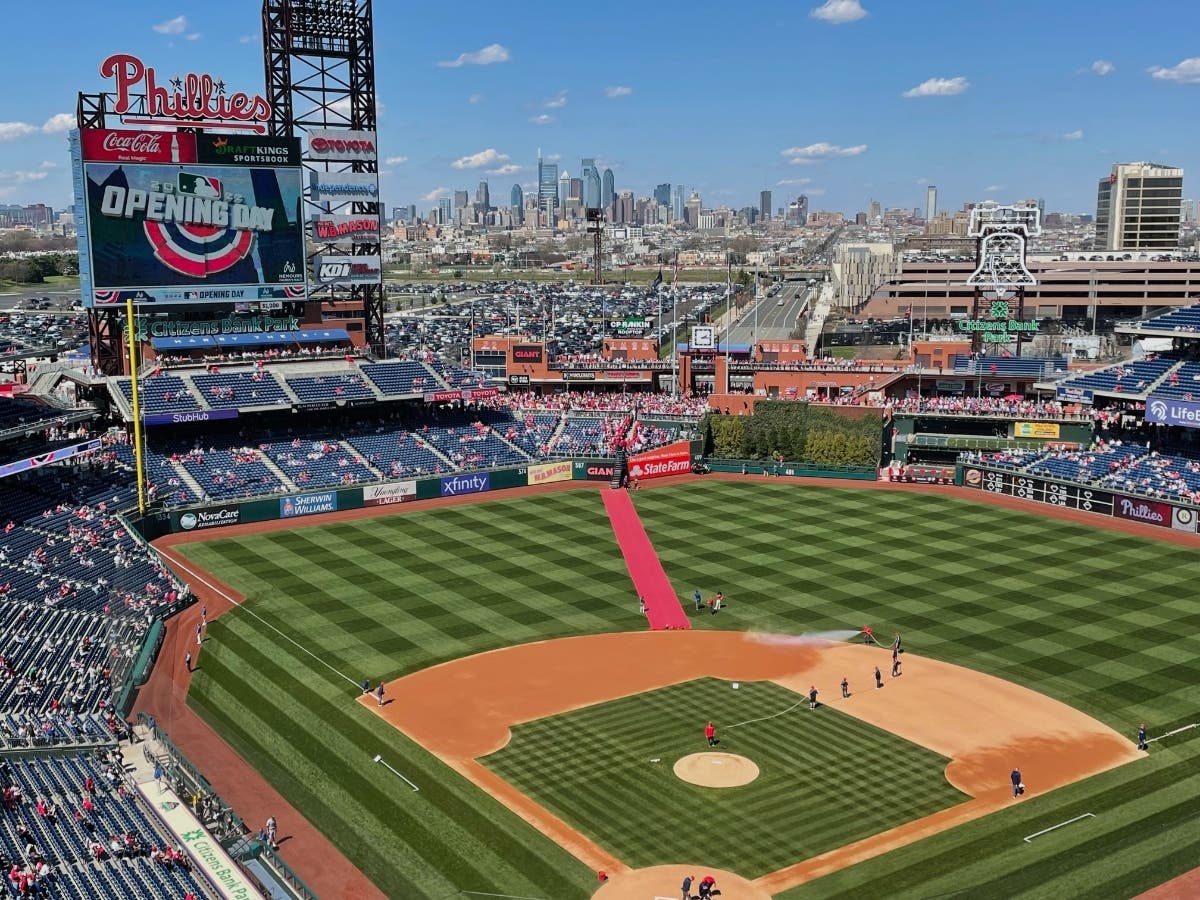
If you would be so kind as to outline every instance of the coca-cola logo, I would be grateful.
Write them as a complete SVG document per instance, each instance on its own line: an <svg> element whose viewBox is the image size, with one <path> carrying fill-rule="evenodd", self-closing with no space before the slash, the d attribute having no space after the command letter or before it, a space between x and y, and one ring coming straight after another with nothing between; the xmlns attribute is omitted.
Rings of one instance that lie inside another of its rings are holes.
<svg viewBox="0 0 1200 900"><path fill-rule="evenodd" d="M156 71L132 54L111 54L101 63L100 72L103 77L115 80L116 99L112 110L128 125L170 124L189 127L209 125L248 130L265 135L274 108L263 95L249 95L243 92L229 92L224 81L207 74L188 73L181 77L177 75L161 84ZM144 95L145 114L129 115L139 95Z"/></svg>
<svg viewBox="0 0 1200 900"><path fill-rule="evenodd" d="M162 152L161 141L162 134L141 132L131 133L123 135L117 132L108 132L102 143L103 150L115 152L120 151L132 153L157 154Z"/></svg>

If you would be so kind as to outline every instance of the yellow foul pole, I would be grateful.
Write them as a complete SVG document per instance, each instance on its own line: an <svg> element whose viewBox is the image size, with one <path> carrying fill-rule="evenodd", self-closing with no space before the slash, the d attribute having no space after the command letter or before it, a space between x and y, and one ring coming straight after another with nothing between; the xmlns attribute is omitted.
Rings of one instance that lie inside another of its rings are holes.
<svg viewBox="0 0 1200 900"><path fill-rule="evenodd" d="M132 300L126 300L128 343L129 369L131 376L131 388L132 410L134 422L134 444L137 484L138 507L140 515L144 515L146 510L142 432L142 420L139 400L138 375L136 351L134 310Z"/></svg>

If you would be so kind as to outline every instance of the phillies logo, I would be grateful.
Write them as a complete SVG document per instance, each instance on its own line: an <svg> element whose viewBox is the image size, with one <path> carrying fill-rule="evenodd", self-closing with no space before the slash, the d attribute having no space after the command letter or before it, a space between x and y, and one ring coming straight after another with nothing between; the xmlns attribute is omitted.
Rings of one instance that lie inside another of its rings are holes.
<svg viewBox="0 0 1200 900"><path fill-rule="evenodd" d="M114 79L116 99L112 110L129 125L172 124L188 127L208 125L247 130L262 134L267 132L266 121L271 118L273 110L268 100L260 95L250 96L243 92L227 94L224 81L207 74L188 73L183 77L176 76L169 81L170 91L159 83L157 71L132 54L112 54L101 63L100 72L103 77ZM127 116L134 104L136 95L144 95L146 113L138 116Z"/></svg>

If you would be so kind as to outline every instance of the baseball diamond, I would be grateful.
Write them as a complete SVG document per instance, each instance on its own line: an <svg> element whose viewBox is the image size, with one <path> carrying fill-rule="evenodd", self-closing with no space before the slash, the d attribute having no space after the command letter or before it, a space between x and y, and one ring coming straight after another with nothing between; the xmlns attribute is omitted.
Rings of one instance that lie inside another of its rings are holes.
<svg viewBox="0 0 1200 900"><path fill-rule="evenodd" d="M463 890L548 898L587 897L596 890L596 869L610 876L597 896L622 900L681 864L749 880L764 897L936 895L971 887L983 896L1123 895L1187 870L1198 847L1185 798L1200 788L1193 764L1200 745L1185 731L1139 753L1131 737L1140 720L1161 734L1194 720L1200 620L1180 594L1196 558L1194 546L1150 541L1140 526L1100 531L1057 510L1048 518L968 493L832 488L709 475L637 491L635 508L680 598L723 591L727 607L690 613L691 631L647 632L603 505L594 490L553 485L503 500L448 496L437 510L401 506L328 516L312 525L234 526L221 534L169 537L171 555L246 605L213 621L203 663L188 701L323 830L386 896L435 897ZM715 718L722 750L746 756L763 773L748 786L717 790L686 785L670 773L676 758L705 749L701 728ZM885 648L802 638L866 624L881 638L903 631L903 673L890 678L891 655ZM793 772L753 816L774 839L748 837L742 805L782 772ZM1085 812L1094 817L1028 844L1021 837ZM363 678L386 683L384 707L354 690ZM1008 771L1019 765L1030 790L1024 798L1008 797ZM371 764L380 752L420 793ZM819 686L821 707L808 710L809 686Z"/></svg>

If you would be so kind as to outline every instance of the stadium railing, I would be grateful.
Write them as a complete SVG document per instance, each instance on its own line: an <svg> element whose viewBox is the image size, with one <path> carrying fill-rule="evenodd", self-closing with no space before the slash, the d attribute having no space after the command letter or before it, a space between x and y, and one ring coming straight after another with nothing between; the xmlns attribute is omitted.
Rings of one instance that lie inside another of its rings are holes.
<svg viewBox="0 0 1200 900"><path fill-rule="evenodd" d="M878 476L877 466L825 465L805 462L785 461L778 463L770 460L754 459L737 459L706 457L704 463L709 467L710 471L759 475L767 474L789 477L839 478L853 480L875 480Z"/></svg>

